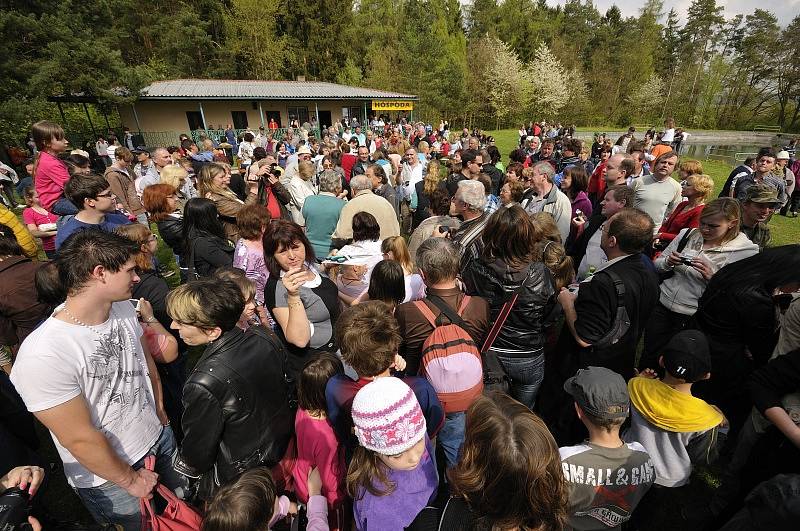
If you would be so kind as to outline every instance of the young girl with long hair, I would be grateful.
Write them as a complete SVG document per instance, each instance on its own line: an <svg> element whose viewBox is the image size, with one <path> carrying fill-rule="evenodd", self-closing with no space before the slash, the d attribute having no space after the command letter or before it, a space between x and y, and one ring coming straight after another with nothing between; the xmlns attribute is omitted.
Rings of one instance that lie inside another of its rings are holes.
<svg viewBox="0 0 800 531"><path fill-rule="evenodd" d="M347 489L354 502L355 527L360 531L376 529L387 531L400 531L409 526L435 495L438 482L433 446L426 433L426 420L413 391L402 380L392 377L379 377L359 390L352 403L352 415L355 433L360 445L355 450L347 473Z"/></svg>
<svg viewBox="0 0 800 531"><path fill-rule="evenodd" d="M298 408L295 419L295 429L297 444L297 460L292 473L299 502L308 503L309 495L306 485L306 479L310 471L316 467L319 471L322 482L322 494L327 500L330 530L349 529L345 523L345 504L346 496L345 483L346 469L343 447L339 444L334 431L327 418L326 387L328 380L337 374L343 374L344 370L341 360L334 354L327 352L320 352L307 362L299 375L297 388Z"/></svg>
<svg viewBox="0 0 800 531"><path fill-rule="evenodd" d="M27 187L23 193L27 207L22 212L23 220L31 234L35 237L41 239L43 249L48 259L53 259L55 255L55 245L56 223L59 218L58 216L48 211L42 206L37 193L33 187Z"/></svg>
<svg viewBox="0 0 800 531"><path fill-rule="evenodd" d="M59 124L43 120L33 124L31 131L32 137L39 152L34 160L33 173L35 188L39 196L42 207L58 215L73 215L77 213L77 207L64 197L64 187L70 176L66 164L57 157L65 152L69 143L66 139L64 131Z"/></svg>

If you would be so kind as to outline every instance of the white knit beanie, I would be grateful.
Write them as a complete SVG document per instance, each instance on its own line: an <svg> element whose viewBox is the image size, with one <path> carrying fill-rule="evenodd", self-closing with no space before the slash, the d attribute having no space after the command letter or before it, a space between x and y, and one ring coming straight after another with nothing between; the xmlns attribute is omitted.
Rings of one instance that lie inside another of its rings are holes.
<svg viewBox="0 0 800 531"><path fill-rule="evenodd" d="M381 377L366 385L356 394L352 406L352 416L355 427L355 433L362 447L384 455L394 455L399 454L413 447L426 433L426 422L416 397L411 388L400 379L393 377Z"/></svg>

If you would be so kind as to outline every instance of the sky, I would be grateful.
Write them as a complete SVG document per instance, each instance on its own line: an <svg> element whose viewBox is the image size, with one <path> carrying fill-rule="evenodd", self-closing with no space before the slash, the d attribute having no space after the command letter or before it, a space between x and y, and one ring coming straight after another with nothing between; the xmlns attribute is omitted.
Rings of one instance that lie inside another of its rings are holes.
<svg viewBox="0 0 800 531"><path fill-rule="evenodd" d="M780 26L785 26L796 16L800 13L800 0L717 0L717 4L724 6L724 14L727 19L741 13L746 16L758 8L767 10L778 16ZM605 13L608 8L616 4L624 16L638 16L643 0L594 0L594 4L601 13ZM678 14L681 21L685 21L685 15L692 0L664 0L664 13L668 12L670 8L674 8ZM564 4L564 0L547 0L547 4Z"/></svg>

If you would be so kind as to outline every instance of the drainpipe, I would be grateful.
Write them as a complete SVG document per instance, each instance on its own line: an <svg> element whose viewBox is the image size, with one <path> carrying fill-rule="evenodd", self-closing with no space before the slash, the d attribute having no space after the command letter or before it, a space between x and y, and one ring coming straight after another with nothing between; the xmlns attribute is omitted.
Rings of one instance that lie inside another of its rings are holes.
<svg viewBox="0 0 800 531"><path fill-rule="evenodd" d="M203 102L199 101L199 110L201 115L201 119L203 124L203 129L207 131L207 126L203 108L202 103Z"/></svg>
<svg viewBox="0 0 800 531"><path fill-rule="evenodd" d="M141 133L142 133L140 124L138 114L135 108L135 104L131 103L132 110L136 124L138 133L141 135Z"/></svg>

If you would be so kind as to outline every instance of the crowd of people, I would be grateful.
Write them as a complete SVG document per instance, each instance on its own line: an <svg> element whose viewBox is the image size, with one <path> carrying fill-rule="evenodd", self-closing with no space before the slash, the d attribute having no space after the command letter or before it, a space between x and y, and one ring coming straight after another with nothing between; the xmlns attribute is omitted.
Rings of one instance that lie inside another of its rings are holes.
<svg viewBox="0 0 800 531"><path fill-rule="evenodd" d="M638 141L634 127L613 143L600 133L591 145L575 137L574 128L534 121L519 129L520 141L504 165L494 139L479 132L375 118L367 125L336 124L317 138L302 126L278 139L275 127L224 140L179 138L177 145L146 148L101 137L95 153L71 150L60 125L42 120L31 126L33 158L1 172L23 185L0 210L0 307L2 484L33 497L33 511L48 527L47 513L34 496L60 470L96 522L139 531L157 483L172 491L206 531L263 530L294 524L311 530L653 529L658 508L675 504L692 479L694 466L716 465L721 483L712 496L676 507L673 516L689 529L791 528L799 514L789 498L800 483L798 394L800 384L800 245L772 247L769 223L774 213L795 217L800 200L794 145L778 152L767 146L732 171L718 198L700 161L680 159L680 144L688 136L670 120ZM35 421L49 429L64 468L53 470L38 452ZM14 211L17 196L27 204L19 219Z"/></svg>

